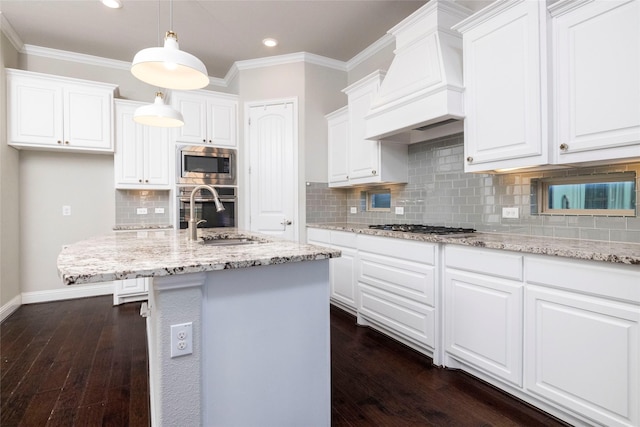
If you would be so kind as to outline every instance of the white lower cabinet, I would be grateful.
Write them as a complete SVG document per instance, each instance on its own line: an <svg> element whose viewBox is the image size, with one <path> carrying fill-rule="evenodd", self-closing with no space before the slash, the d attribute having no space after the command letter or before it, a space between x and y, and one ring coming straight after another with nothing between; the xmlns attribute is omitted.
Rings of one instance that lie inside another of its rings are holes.
<svg viewBox="0 0 640 427"><path fill-rule="evenodd" d="M355 315L357 304L357 293L355 272L357 255L356 243L357 235L353 233L347 232L309 228L307 231L307 239L308 243L331 247L341 250L341 257L335 258L330 260L330 297L333 304Z"/></svg>
<svg viewBox="0 0 640 427"><path fill-rule="evenodd" d="M527 392L581 416L589 424L612 426L638 426L640 422L639 408L640 404L640 272L636 266L610 266L603 263L553 260L542 257L533 257L526 260L527 286L525 298L525 352L527 359L525 374L525 385Z"/></svg>
<svg viewBox="0 0 640 427"><path fill-rule="evenodd" d="M464 362L498 379L522 387L522 309L523 291L522 272L523 264L521 255L480 249L446 245L445 251L444 294L444 337L445 365L458 368L458 362Z"/></svg>
<svg viewBox="0 0 640 427"><path fill-rule="evenodd" d="M416 242L400 239L361 235L358 239L358 261L357 276L359 296L358 315L358 323L379 329L420 352L433 356L435 364L439 362L436 348L439 335L437 335L436 297L438 278L436 266L438 257L438 245L424 242Z"/></svg>
<svg viewBox="0 0 640 427"><path fill-rule="evenodd" d="M114 282L113 305L117 305L128 302L139 301L148 299L149 283L152 279L146 278L134 278L132 279L119 280Z"/></svg>

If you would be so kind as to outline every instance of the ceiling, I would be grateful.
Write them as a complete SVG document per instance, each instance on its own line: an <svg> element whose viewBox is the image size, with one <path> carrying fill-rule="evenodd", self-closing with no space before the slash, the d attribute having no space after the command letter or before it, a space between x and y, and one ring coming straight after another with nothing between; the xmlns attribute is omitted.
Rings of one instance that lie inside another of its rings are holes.
<svg viewBox="0 0 640 427"><path fill-rule="evenodd" d="M388 30L423 5L427 1L407 0L313 0L261 1L185 0L122 0L123 8L109 9L96 0L76 0L72 1L0 0L1 21L5 26L7 21L21 42L25 44L80 53L129 62L138 50L160 45L172 19L173 29L178 35L181 49L195 55L204 62L211 77L224 78L234 62L239 61L300 52L306 52L346 62L385 35ZM459 1L469 8L477 9L489 2L480 0ZM276 38L280 44L274 48L267 48L260 42L267 37Z"/></svg>

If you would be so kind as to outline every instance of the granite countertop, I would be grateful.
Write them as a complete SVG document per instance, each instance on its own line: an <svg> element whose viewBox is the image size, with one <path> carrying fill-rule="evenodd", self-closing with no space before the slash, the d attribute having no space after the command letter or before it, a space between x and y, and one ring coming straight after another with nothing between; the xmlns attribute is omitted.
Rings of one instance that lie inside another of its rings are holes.
<svg viewBox="0 0 640 427"><path fill-rule="evenodd" d="M170 224L121 224L113 226L113 231L123 231L144 230L156 230L169 229L173 229L173 226Z"/></svg>
<svg viewBox="0 0 640 427"><path fill-rule="evenodd" d="M362 224L330 223L332 224L308 224L308 227L351 232L377 236L382 236L419 241L462 245L514 251L518 252L556 256L577 259L602 261L615 263L636 265L640 266L640 244L628 243L555 238L510 234L479 232L466 234L444 235L436 235L369 229L368 225Z"/></svg>
<svg viewBox="0 0 640 427"><path fill-rule="evenodd" d="M65 246L57 258L58 273L65 285L93 283L143 277L154 277L201 272L326 259L340 256L340 251L312 245L301 244L272 237L228 228L198 229L199 235L205 239L221 239L242 236L259 242L251 244L224 246L205 245L200 241L188 241L187 230L161 230L145 233L134 231L116 231Z"/></svg>

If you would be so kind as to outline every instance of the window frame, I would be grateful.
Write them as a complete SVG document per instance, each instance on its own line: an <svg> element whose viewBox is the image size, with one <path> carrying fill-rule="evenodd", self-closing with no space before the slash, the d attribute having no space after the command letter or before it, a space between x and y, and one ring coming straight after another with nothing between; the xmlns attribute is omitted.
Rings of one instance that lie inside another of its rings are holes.
<svg viewBox="0 0 640 427"><path fill-rule="evenodd" d="M391 191L388 187L383 189L378 189L370 190L366 191L366 210L373 212L391 212ZM389 208L376 208L372 207L372 198L371 196L377 194L388 194L390 199L389 204Z"/></svg>
<svg viewBox="0 0 640 427"><path fill-rule="evenodd" d="M630 217L636 217L637 203L637 199L635 209L549 209L549 186L556 185L620 182L636 182L636 178L635 173L623 172L619 173L568 177L544 178L538 180L538 198L539 214L544 215L567 215L590 216L607 216Z"/></svg>

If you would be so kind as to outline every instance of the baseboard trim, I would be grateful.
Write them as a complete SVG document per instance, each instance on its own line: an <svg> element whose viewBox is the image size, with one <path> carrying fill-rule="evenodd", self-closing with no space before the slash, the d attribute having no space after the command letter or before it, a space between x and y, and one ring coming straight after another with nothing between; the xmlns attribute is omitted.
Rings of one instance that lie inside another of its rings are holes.
<svg viewBox="0 0 640 427"><path fill-rule="evenodd" d="M0 308L0 322L4 321L7 317L11 315L14 311L18 309L22 303L22 295L18 295Z"/></svg>
<svg viewBox="0 0 640 427"><path fill-rule="evenodd" d="M61 300L98 296L113 294L114 288L113 282L105 282L105 283L89 285L75 285L64 288L52 290L28 292L22 292L22 304L38 303L43 302L49 302Z"/></svg>

